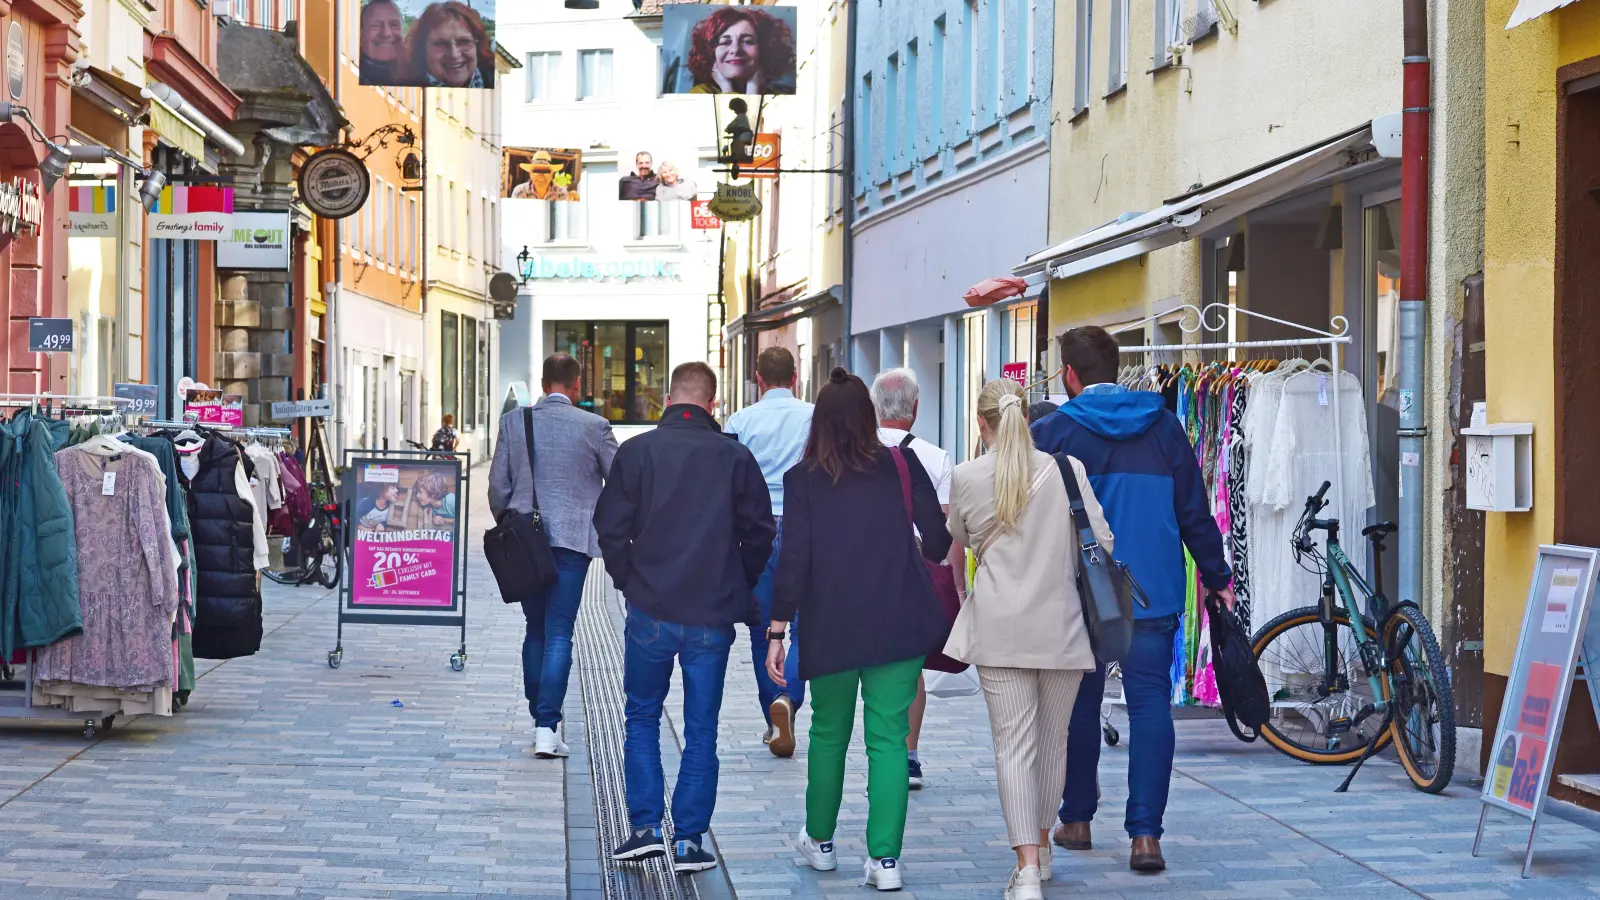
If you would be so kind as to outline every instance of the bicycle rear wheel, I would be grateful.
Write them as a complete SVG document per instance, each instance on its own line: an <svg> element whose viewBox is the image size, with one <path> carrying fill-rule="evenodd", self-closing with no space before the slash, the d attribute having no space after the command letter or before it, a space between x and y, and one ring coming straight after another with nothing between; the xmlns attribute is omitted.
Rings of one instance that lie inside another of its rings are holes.
<svg viewBox="0 0 1600 900"><path fill-rule="evenodd" d="M1353 628L1345 610L1334 611L1336 657L1332 684L1327 679L1325 631L1317 607L1302 607L1282 614L1259 629L1251 645L1266 682L1274 713L1260 731L1269 744L1290 757L1312 764L1327 765L1351 763L1361 756L1374 734L1380 750L1392 740L1393 729L1384 728L1383 716L1370 712L1358 722L1361 712L1376 705L1361 660ZM1365 623L1367 638L1377 640L1377 633L1370 623Z"/></svg>
<svg viewBox="0 0 1600 900"><path fill-rule="evenodd" d="M1391 729L1402 765L1415 786L1425 793L1440 793L1451 780L1455 758L1455 730L1452 690L1440 647L1425 616L1415 607L1403 606L1394 610L1384 621L1384 643L1390 663L1389 676L1394 703L1394 718Z"/></svg>
<svg viewBox="0 0 1600 900"><path fill-rule="evenodd" d="M331 527L324 523L321 551L317 574L317 579L323 587L334 588L339 587L342 570L343 550Z"/></svg>
<svg viewBox="0 0 1600 900"><path fill-rule="evenodd" d="M291 537L273 540L279 541L277 551L273 555L279 558L262 570L262 575L275 583L292 586L299 586L315 576L309 570L309 561L298 539ZM290 566L290 560L295 560L295 564Z"/></svg>

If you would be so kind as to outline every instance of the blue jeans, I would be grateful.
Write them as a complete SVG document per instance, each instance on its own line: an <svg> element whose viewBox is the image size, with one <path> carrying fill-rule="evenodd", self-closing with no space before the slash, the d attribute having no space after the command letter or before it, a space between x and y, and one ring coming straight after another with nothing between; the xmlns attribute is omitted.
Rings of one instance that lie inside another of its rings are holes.
<svg viewBox="0 0 1600 900"><path fill-rule="evenodd" d="M527 622L522 654L525 695L536 727L554 729L562 720L562 712L572 664L572 645L576 619L591 558L585 554L564 548L552 548L557 568L557 578L541 595L520 601Z"/></svg>
<svg viewBox="0 0 1600 900"><path fill-rule="evenodd" d="M630 606L627 616L624 678L626 733L624 748L624 769L630 822L635 831L663 825L665 786L660 747L660 723L675 661L682 667L684 744L672 806L675 839L699 842L709 827L716 800L719 765L716 749L718 722L729 655L737 631L732 625L719 627L694 627L659 621Z"/></svg>
<svg viewBox="0 0 1600 900"><path fill-rule="evenodd" d="M1131 649L1120 665L1131 733L1128 739L1129 767L1125 828L1130 838L1143 836L1162 837L1162 818L1167 804L1175 749L1175 733L1171 709L1174 638L1179 622L1177 615L1136 621ZM1083 677L1069 726L1067 780L1058 817L1064 823L1090 822L1099 805L1097 772L1102 740L1100 709L1106 678L1103 664Z"/></svg>
<svg viewBox="0 0 1600 900"><path fill-rule="evenodd" d="M760 625L750 627L751 649L759 700L763 716L770 727L770 707L780 694L787 694L797 709L804 704L805 683L799 677L798 620L790 624L788 633L789 643L784 670L787 687L779 687L768 674L766 666L769 647L767 633L772 611L775 579L782 542L782 521L780 516L772 551L765 568L753 591L761 616Z"/></svg>

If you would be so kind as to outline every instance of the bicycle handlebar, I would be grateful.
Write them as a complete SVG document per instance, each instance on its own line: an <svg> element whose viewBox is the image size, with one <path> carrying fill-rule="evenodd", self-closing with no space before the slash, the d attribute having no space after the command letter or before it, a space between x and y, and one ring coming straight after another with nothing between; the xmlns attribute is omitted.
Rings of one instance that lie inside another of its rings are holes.
<svg viewBox="0 0 1600 900"><path fill-rule="evenodd" d="M1308 514L1314 515L1326 506L1328 502L1324 499L1326 494L1331 487L1331 481L1325 480L1316 493L1316 494L1308 498L1306 506Z"/></svg>

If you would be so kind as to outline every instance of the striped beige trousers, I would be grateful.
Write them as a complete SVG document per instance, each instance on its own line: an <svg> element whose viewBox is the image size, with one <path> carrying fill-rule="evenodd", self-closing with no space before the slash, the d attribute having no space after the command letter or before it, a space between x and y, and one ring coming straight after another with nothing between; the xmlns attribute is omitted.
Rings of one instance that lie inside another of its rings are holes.
<svg viewBox="0 0 1600 900"><path fill-rule="evenodd" d="M1053 826L1065 784L1068 728L1083 672L1079 670L1043 670L978 666L978 674L987 703L995 751L1000 800L1010 843L1014 847L1039 843L1039 832Z"/></svg>

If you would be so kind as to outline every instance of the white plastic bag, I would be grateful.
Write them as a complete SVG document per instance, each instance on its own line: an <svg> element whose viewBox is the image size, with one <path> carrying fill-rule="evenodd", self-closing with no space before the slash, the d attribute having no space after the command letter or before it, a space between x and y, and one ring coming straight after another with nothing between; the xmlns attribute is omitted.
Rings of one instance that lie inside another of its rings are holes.
<svg viewBox="0 0 1600 900"><path fill-rule="evenodd" d="M925 682L926 692L930 697L943 698L955 698L973 696L980 693L981 689L976 666L970 666L961 673L934 672L927 675Z"/></svg>

